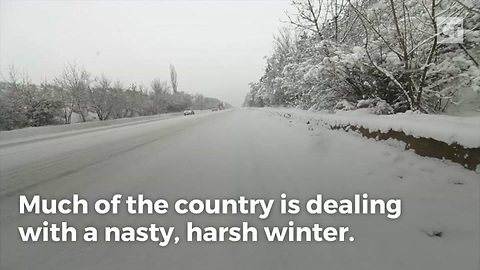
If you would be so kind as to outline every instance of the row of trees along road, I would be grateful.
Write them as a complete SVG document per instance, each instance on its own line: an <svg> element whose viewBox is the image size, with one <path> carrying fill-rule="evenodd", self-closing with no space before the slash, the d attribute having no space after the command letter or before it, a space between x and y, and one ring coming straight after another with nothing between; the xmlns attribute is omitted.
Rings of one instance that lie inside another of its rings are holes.
<svg viewBox="0 0 480 270"><path fill-rule="evenodd" d="M267 59L265 72L258 82L250 83L251 89L245 99L244 106L290 106L323 110L350 109L366 106L379 107L378 113L395 113L410 110L428 113L459 113L478 114L480 110L480 0L303 0L292 2L292 12L287 12L289 29L283 29L274 39L274 51ZM452 33L462 40L452 43L447 37Z"/></svg>
<svg viewBox="0 0 480 270"><path fill-rule="evenodd" d="M196 109L207 109L217 106L221 101L215 98L205 97L200 94L192 95L178 90L177 74L174 65L170 66L171 87L166 81L155 79L151 82L150 89L142 85L132 84L126 87L119 81L113 81L104 75L94 76L75 63L65 65L63 73L50 82L44 81L39 85L33 84L27 74L20 74L14 67L10 68L7 78L0 83L0 130L9 130L33 126L39 126L59 124L72 124L72 116L76 114L81 122L91 121L97 119L101 121L109 119L152 115L164 113L181 111L189 107Z"/></svg>

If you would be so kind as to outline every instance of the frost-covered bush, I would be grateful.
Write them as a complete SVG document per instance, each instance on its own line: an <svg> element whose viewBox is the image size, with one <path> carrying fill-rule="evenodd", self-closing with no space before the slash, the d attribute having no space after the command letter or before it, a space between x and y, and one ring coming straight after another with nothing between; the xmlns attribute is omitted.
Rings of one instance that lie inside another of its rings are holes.
<svg viewBox="0 0 480 270"><path fill-rule="evenodd" d="M356 107L349 102L345 100L341 100L336 104L334 109L337 110L347 111L356 109Z"/></svg>
<svg viewBox="0 0 480 270"><path fill-rule="evenodd" d="M470 0L461 5L454 1L439 1L427 0L421 6L414 0L384 1L378 0L348 1L339 9L327 9L328 15L324 22L318 19L326 14L311 15L311 10L301 10L309 6L315 6L316 1L306 0L306 5L294 5L304 17L291 19L301 32L296 38L282 34L280 38L276 38L274 53L267 58L267 67L257 86L251 89L249 97L257 97L266 106L293 106L307 109L313 106L319 110L346 109L345 101L365 107L372 108L372 113L385 114L404 112L409 110L427 113L448 113L452 114L480 112L480 51L479 12L480 0ZM459 44L450 44L440 43L440 16L456 16L464 19L464 42ZM323 3L327 6L337 5L338 1L328 0ZM382 100L374 105L364 104L367 100Z"/></svg>
<svg viewBox="0 0 480 270"><path fill-rule="evenodd" d="M376 97L377 98L369 99L365 99L359 100L356 106L357 109L368 108L371 113L380 115L383 114L393 114L395 109L391 106L384 100L380 98Z"/></svg>

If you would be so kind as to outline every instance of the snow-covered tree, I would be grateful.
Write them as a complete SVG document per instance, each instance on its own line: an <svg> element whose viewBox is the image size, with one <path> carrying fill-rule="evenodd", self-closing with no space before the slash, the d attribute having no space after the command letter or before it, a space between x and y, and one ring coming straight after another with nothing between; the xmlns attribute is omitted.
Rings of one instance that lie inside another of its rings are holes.
<svg viewBox="0 0 480 270"><path fill-rule="evenodd" d="M253 90L249 93L250 105L260 103L267 106L298 106L303 108L334 109L338 103L363 104L373 104L388 105L391 109L376 111L383 112L415 110L427 113L474 113L480 110L479 57L480 33L478 29L480 20L478 8L480 4L479 0L461 1L415 0L371 0L351 1L334 0L312 1L293 1L294 13L288 14L289 22L296 28L290 43L279 42L285 33L274 39L274 51L267 59L265 73L256 84L251 84ZM445 35L449 20L458 20L463 19L463 40L456 43L446 42Z"/></svg>

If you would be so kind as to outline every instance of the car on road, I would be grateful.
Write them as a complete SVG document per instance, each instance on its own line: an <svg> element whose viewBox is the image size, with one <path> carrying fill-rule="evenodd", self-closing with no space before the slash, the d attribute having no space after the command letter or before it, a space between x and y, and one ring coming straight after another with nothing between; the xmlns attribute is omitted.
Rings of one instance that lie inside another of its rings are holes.
<svg viewBox="0 0 480 270"><path fill-rule="evenodd" d="M184 116L190 115L194 115L195 113L193 109L189 108L184 111Z"/></svg>
<svg viewBox="0 0 480 270"><path fill-rule="evenodd" d="M213 106L212 111L218 111L218 108L216 107L214 107Z"/></svg>

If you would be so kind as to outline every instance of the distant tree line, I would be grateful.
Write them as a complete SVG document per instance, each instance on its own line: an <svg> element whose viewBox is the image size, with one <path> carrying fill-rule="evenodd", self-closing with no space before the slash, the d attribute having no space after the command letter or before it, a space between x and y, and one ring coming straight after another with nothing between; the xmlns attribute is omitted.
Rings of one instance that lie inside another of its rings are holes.
<svg viewBox="0 0 480 270"><path fill-rule="evenodd" d="M467 110L474 114L480 112L480 1L454 0L450 1L432 0L304 0L292 2L293 12L287 13L290 29L283 29L274 39L274 51L267 59L265 72L259 81L250 84L251 88L244 101L244 106L287 106L322 110L351 109L362 107L379 107L378 113L395 113L410 110L428 113L455 113L461 110Z"/></svg>
<svg viewBox="0 0 480 270"><path fill-rule="evenodd" d="M216 98L205 97L200 94L193 95L177 90L178 83L175 68L171 66L171 77L173 89L166 82L159 79L153 79L149 88L134 83L126 87L119 81L113 81L104 75L94 76L78 65L74 63L66 65L62 73L51 82L44 81L39 85L33 84L27 74L21 74L12 67L4 81L0 82L0 130L9 130L21 128L72 123L72 114L78 115L81 122L91 121L97 119L101 121L111 119L152 115L173 112L178 112L190 107L196 109L209 109L217 106L222 102Z"/></svg>

